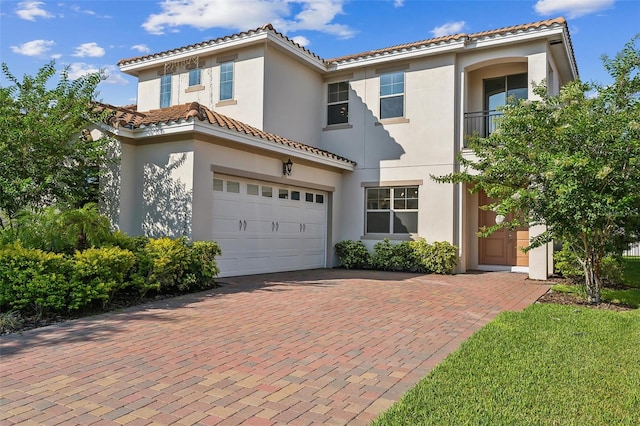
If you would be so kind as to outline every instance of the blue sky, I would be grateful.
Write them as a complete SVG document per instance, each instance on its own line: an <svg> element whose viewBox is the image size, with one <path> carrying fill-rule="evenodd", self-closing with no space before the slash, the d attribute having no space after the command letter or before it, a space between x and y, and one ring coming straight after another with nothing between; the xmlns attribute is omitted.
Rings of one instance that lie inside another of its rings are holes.
<svg viewBox="0 0 640 426"><path fill-rule="evenodd" d="M24 74L33 75L45 63L55 59L57 67L69 66L72 77L103 68L110 77L99 86L99 100L116 105L135 103L136 90L135 79L120 72L116 64L121 59L162 51L258 27L269 22L278 30L325 59L458 32L470 33L564 16L568 21L580 75L583 80L607 83L609 79L600 60L602 54L615 55L632 37L640 32L640 0L513 0L509 1L383 0L194 0L24 1L0 0L0 60L8 65L11 72L21 79ZM5 86L9 83L0 76L0 85Z"/></svg>

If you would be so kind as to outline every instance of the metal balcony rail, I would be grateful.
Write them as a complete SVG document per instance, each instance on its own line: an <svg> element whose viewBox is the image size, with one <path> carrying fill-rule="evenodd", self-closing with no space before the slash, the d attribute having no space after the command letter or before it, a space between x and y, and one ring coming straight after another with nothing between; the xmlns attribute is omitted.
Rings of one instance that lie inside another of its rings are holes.
<svg viewBox="0 0 640 426"><path fill-rule="evenodd" d="M502 115L502 111L490 110L485 110L483 111L468 112L464 114L464 130L465 142L464 146L466 147L466 141L467 137L476 134L482 137L487 137L498 128L498 122L497 118Z"/></svg>

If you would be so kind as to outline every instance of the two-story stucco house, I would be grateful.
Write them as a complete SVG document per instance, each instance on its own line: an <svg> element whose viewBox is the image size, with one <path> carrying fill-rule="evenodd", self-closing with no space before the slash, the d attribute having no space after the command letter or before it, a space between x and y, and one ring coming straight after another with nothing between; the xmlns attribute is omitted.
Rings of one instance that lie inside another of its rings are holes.
<svg viewBox="0 0 640 426"><path fill-rule="evenodd" d="M224 250L219 262L222 276L335 266L334 243L346 239L363 240L369 247L386 237L396 241L422 237L431 242L446 240L460 247L460 271L476 269L528 271L532 278L545 279L552 268L551 249L545 246L523 255L516 246L525 245L535 229L499 234L484 240L475 236L479 226L495 220L495 215L478 209L482 196L472 195L461 185L435 183L429 176L448 174L458 169L457 154L465 151L465 135L473 131L491 132L496 109L510 97L533 98L532 82L546 81L550 91L556 93L563 84L577 77L577 69L566 21L561 18L470 34L457 34L325 60L275 30L271 25L205 42L119 61L121 71L138 78L137 110L115 107L111 130L121 143L121 159L110 208L121 230L132 235L186 235L195 240L216 240Z"/></svg>

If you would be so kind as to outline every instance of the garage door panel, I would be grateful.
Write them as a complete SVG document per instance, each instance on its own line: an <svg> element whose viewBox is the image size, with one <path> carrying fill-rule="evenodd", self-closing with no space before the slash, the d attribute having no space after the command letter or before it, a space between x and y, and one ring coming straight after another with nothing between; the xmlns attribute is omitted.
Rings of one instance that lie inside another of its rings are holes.
<svg viewBox="0 0 640 426"><path fill-rule="evenodd" d="M262 182L230 177L228 181L239 182L239 191L232 193L214 190L213 215L213 239L220 244L223 252L218 261L222 277L249 274L324 267L325 263L326 237L326 194L315 191ZM280 194L295 198L279 198ZM222 176L216 175L216 179L227 179ZM262 195L273 193L272 198ZM228 188L226 181L222 188ZM233 185L237 191L238 185Z"/></svg>

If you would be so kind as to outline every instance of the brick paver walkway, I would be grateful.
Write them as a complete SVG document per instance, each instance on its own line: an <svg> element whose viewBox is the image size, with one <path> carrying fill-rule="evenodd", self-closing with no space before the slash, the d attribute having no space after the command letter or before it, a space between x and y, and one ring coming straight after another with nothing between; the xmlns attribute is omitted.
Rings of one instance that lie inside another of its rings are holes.
<svg viewBox="0 0 640 426"><path fill-rule="evenodd" d="M226 279L227 286L214 290L30 331L21 334L0 337L1 370L0 424L136 425L197 424L251 425L368 424L466 339L502 310L519 310L533 302L549 288L545 285L528 282L523 274L495 273L443 276L336 270L308 271Z"/></svg>

